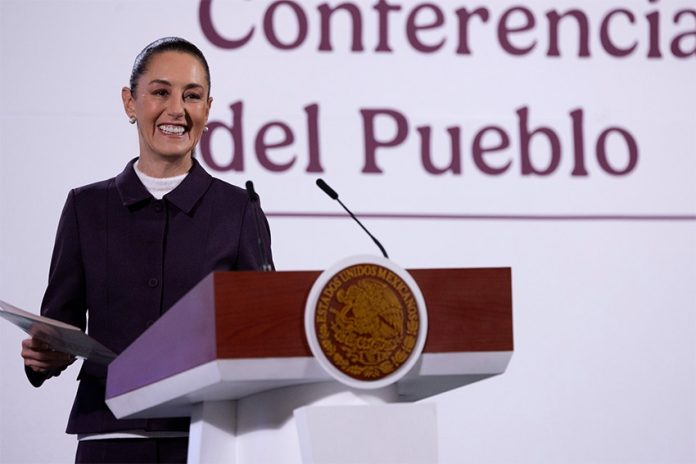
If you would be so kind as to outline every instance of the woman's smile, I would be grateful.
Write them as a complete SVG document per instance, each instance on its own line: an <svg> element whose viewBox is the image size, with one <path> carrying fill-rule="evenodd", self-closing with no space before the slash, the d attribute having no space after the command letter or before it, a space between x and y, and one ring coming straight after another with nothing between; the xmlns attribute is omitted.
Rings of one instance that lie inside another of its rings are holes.
<svg viewBox="0 0 696 464"><path fill-rule="evenodd" d="M124 103L127 113L135 116L138 129L140 153L139 166L147 173L157 176L157 172L167 172L169 176L187 172L191 164L190 157L204 130L212 100L209 96L209 89L206 70L198 59L189 54L175 51L168 51L153 56L145 71L139 78L135 93L126 87L123 91Z"/></svg>
<svg viewBox="0 0 696 464"><path fill-rule="evenodd" d="M161 132L166 135L178 136L182 136L186 132L186 128L185 126L169 124L162 124L158 126L158 127Z"/></svg>

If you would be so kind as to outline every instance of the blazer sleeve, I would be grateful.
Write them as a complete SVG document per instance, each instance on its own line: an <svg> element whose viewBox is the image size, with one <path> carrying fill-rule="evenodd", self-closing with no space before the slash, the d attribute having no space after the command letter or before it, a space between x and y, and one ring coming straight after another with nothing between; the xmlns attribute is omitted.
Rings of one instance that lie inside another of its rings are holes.
<svg viewBox="0 0 696 464"><path fill-rule="evenodd" d="M86 300L85 275L80 243L80 235L76 205L76 194L74 190L69 193L60 218L49 271L48 285L41 306L41 315L59 320L78 327L85 332L86 326ZM35 372L28 367L25 371L31 384L38 388L47 378L59 375L62 370L44 374Z"/></svg>

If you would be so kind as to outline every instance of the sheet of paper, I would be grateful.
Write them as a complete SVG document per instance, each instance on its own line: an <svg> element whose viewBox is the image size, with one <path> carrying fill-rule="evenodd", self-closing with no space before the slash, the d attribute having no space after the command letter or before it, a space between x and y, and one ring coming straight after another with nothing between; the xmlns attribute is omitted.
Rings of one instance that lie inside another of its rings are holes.
<svg viewBox="0 0 696 464"><path fill-rule="evenodd" d="M79 328L60 321L30 313L0 300L0 316L16 325L30 335L48 344L53 350L69 353L107 366L117 355L83 332Z"/></svg>

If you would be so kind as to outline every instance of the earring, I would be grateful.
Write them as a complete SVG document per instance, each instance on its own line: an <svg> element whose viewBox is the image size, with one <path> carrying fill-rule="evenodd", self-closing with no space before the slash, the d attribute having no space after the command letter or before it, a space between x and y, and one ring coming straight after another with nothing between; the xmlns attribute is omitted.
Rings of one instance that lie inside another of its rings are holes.
<svg viewBox="0 0 696 464"><path fill-rule="evenodd" d="M204 126L203 131L204 132L208 132L209 129L208 126Z"/></svg>
<svg viewBox="0 0 696 464"><path fill-rule="evenodd" d="M135 124L136 122L136 117L134 116L130 116L129 120L128 120L130 124Z"/></svg>

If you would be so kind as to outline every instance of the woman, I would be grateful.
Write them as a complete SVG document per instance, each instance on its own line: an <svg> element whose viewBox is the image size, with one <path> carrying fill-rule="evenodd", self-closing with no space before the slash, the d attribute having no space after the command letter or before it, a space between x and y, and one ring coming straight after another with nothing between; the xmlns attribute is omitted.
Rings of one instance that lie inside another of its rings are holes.
<svg viewBox="0 0 696 464"><path fill-rule="evenodd" d="M228 269L259 270L271 256L270 247L262 251L256 242L259 234L265 235L264 244L270 243L267 223L263 217L261 230L257 230L256 210L245 191L211 177L193 158L194 149L204 131L212 101L208 64L199 49L183 39L170 37L158 40L147 46L135 59L129 86L121 89L124 109L131 124L137 124L140 154L115 178L72 190L67 199L59 224L46 292L42 304L42 314L80 327L116 353L121 352L165 311L211 271ZM79 435L76 462L185 462L189 418L145 420L116 420L104 403L106 369L86 360L78 376L80 382L66 432ZM56 352L34 338L22 342L22 355L30 382L38 387L47 379L58 374L75 360L66 353Z"/></svg>

